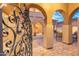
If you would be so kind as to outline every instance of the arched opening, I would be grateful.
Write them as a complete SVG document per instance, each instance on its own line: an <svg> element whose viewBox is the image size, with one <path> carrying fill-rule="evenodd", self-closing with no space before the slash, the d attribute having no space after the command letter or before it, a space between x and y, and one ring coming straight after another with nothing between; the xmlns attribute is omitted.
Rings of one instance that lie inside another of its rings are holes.
<svg viewBox="0 0 79 59"><path fill-rule="evenodd" d="M59 10L58 10L54 12L52 18L54 25L53 23L54 27L54 37L56 40L57 41L61 42L62 40L62 28L64 21L63 11Z"/></svg>
<svg viewBox="0 0 79 59"><path fill-rule="evenodd" d="M32 25L32 29L33 33L32 31L33 39L33 44L34 42L33 47L40 45L42 46L43 42L44 29L45 23L45 17L43 13L42 14L41 10L37 9L39 8L32 7L30 9L29 7L30 14L29 14Z"/></svg>
<svg viewBox="0 0 79 59"><path fill-rule="evenodd" d="M46 25L47 23L47 15L44 9L40 6L36 4L35 4L31 3L33 4L29 4L29 8L35 8L39 10L39 12L40 10L43 15L44 17L44 21Z"/></svg>
<svg viewBox="0 0 79 59"><path fill-rule="evenodd" d="M78 35L77 37L78 31L78 24L79 12L79 8L77 8L77 9L73 11L71 18L72 22L72 43L76 44L78 40Z"/></svg>

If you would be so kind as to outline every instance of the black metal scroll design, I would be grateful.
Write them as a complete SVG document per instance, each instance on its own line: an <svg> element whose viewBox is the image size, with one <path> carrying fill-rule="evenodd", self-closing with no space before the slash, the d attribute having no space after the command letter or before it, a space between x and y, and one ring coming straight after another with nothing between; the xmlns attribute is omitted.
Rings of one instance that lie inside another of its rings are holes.
<svg viewBox="0 0 79 59"><path fill-rule="evenodd" d="M17 13L19 13L19 15L16 14L16 11L17 9L14 10L12 15L8 16L8 20L11 24L15 24L16 25L15 28L10 26L11 25L7 25L9 24L5 22L5 19L3 19L3 26L4 24L3 33L3 41L4 39L3 45L5 46L4 49L5 49L4 52L6 55L11 55L18 56L16 55L21 56L32 56L32 29L31 22L29 16L29 10L25 5L24 3L24 9L22 10L18 7L20 10L21 11ZM5 38L7 38L8 36L8 39L5 40Z"/></svg>

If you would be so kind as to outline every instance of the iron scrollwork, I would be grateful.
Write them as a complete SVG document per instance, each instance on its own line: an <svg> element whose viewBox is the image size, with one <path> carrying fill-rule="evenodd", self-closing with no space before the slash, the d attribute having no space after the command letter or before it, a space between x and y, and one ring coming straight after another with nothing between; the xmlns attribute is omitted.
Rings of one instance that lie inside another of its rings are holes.
<svg viewBox="0 0 79 59"><path fill-rule="evenodd" d="M27 6L24 4L24 8L22 11L21 8L17 8L21 11L17 13L20 13L19 14L18 16L16 12L17 12L16 9L17 11L16 7L12 13L13 14L8 16L8 20L6 20L10 22L10 24L15 24L15 26L14 27L9 25L9 24L5 22L5 19L3 19L3 26L4 24L3 33L3 39L4 43L3 41L4 49L4 53L7 55L12 55L17 56L17 55L21 56L19 55L24 56L32 56L32 29L31 22L29 16L29 9L25 7Z"/></svg>

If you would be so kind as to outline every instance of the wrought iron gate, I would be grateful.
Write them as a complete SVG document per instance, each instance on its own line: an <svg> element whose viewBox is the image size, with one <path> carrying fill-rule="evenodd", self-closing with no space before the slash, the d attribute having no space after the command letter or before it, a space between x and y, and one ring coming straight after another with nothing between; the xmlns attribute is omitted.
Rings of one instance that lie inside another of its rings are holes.
<svg viewBox="0 0 79 59"><path fill-rule="evenodd" d="M23 7L23 8L16 7L13 11L12 14L7 17L7 22L3 16L3 18L2 22L3 26L2 31L3 29L2 37L3 35L3 50L6 55L11 55L18 56L16 55L26 56L24 55L29 56L33 55L32 54L32 29L31 22L29 16L29 10L26 6L25 3ZM19 11L17 11L18 8Z"/></svg>

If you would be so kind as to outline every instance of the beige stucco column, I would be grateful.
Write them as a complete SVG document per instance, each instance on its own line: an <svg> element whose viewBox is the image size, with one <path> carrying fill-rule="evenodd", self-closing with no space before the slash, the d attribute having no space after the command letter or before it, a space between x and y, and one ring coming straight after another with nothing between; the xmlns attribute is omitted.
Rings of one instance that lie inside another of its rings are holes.
<svg viewBox="0 0 79 59"><path fill-rule="evenodd" d="M43 40L44 44L44 47L48 49L53 48L53 27L52 22L49 22L45 25L44 30L44 42ZM51 18L51 20L52 20L52 19Z"/></svg>
<svg viewBox="0 0 79 59"><path fill-rule="evenodd" d="M62 38L63 43L70 44L72 43L72 26L71 21L68 16L68 14L66 14L65 17L63 27L63 40Z"/></svg>

